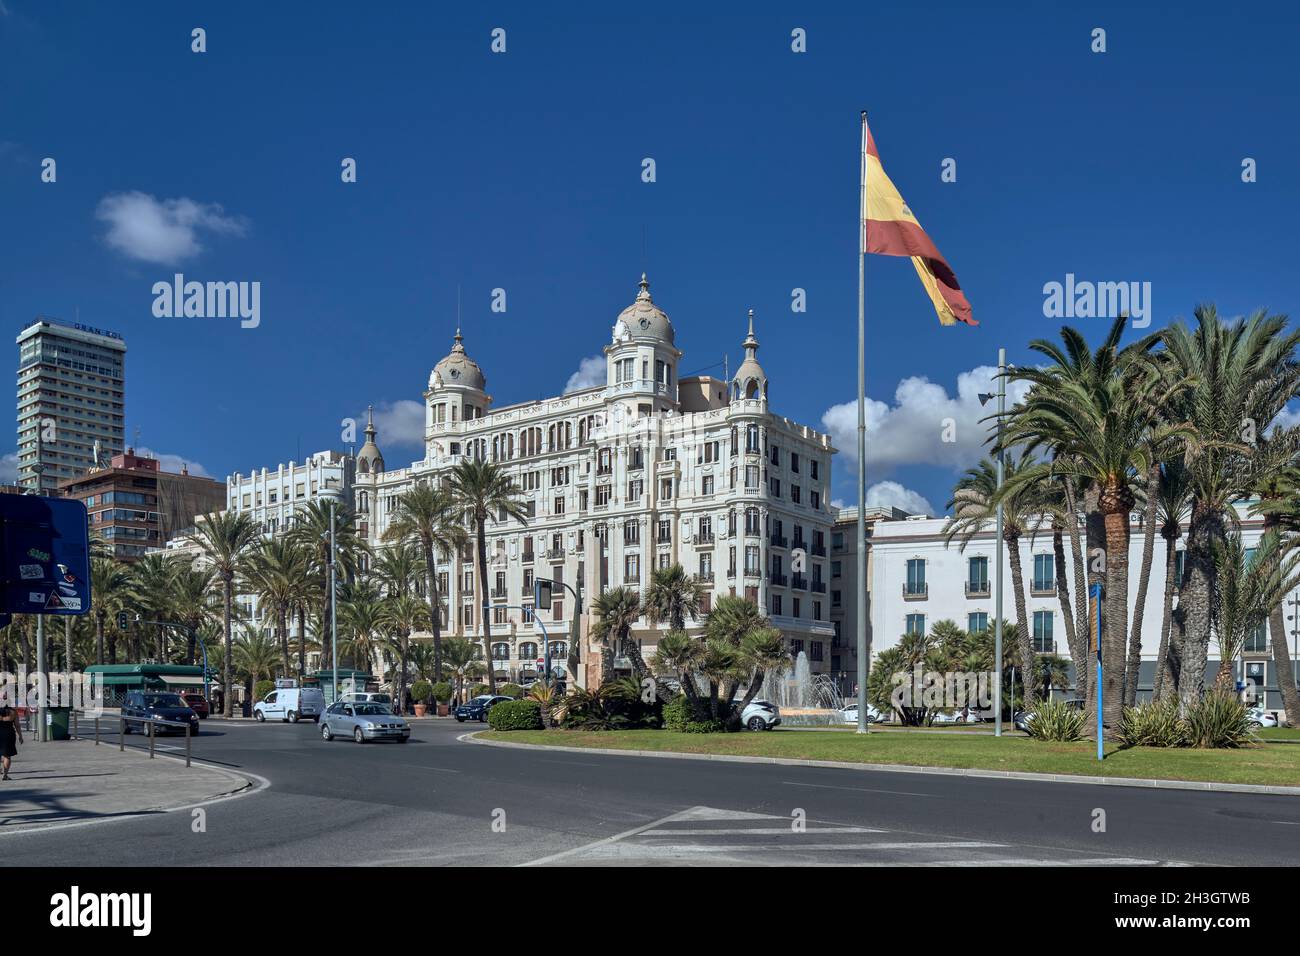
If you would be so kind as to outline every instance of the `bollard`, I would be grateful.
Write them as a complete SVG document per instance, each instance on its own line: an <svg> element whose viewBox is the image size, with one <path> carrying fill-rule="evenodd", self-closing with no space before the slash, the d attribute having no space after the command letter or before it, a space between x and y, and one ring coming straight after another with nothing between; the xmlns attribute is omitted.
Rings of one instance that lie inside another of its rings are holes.
<svg viewBox="0 0 1300 956"><path fill-rule="evenodd" d="M119 718L120 722L119 733L119 750L124 752L125 736L125 731L126 723L125 718L120 716Z"/></svg>
<svg viewBox="0 0 1300 956"><path fill-rule="evenodd" d="M70 739L78 739L77 728L77 711L75 707L70 710Z"/></svg>
<svg viewBox="0 0 1300 956"><path fill-rule="evenodd" d="M192 728L188 723L186 726L186 764L187 768L191 766L191 750Z"/></svg>
<svg viewBox="0 0 1300 956"><path fill-rule="evenodd" d="M94 717L95 735L95 744L97 747L100 743L100 720L99 716Z"/></svg>
<svg viewBox="0 0 1300 956"><path fill-rule="evenodd" d="M151 719L148 723L149 751L150 758L153 759L155 755L154 745L155 743L154 724Z"/></svg>

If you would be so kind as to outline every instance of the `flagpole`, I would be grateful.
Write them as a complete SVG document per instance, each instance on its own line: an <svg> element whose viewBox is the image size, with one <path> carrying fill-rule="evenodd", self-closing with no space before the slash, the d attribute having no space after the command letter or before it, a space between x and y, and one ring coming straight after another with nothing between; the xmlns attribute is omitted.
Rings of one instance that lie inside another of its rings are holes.
<svg viewBox="0 0 1300 956"><path fill-rule="evenodd" d="M867 592L866 525L865 520L866 490L865 343L865 289L866 189L867 115L864 109L861 116L860 188L858 242L859 250L858 335L857 445L859 498L856 527L857 547L857 567L856 598L857 602L856 631L858 692L858 719L856 732L862 734L868 733L867 708L867 683L869 664L869 653L867 619L868 607Z"/></svg>

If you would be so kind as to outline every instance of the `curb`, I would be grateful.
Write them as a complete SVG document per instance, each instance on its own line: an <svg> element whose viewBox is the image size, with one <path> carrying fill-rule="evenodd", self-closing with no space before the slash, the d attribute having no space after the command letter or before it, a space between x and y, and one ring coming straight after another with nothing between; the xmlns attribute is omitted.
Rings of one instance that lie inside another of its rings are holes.
<svg viewBox="0 0 1300 956"><path fill-rule="evenodd" d="M638 750L609 748L574 747L560 745L513 743L503 741L480 739L477 731L460 735L458 740L486 746L590 754L729 762L930 775L935 775L1072 784L1133 787L1151 789L1262 794L1300 797L1300 787L1204 782L1148 778L1100 777L1066 774L1048 774L1018 771L1006 771L803 759Z"/></svg>

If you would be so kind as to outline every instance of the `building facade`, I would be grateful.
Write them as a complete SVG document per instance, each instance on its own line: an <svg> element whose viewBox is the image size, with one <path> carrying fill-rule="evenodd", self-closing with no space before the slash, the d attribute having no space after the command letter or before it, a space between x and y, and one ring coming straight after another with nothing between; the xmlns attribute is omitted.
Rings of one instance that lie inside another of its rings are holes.
<svg viewBox="0 0 1300 956"><path fill-rule="evenodd" d="M225 502L225 489L222 483L209 478L192 475L183 467L181 473L163 472L157 459L135 455L133 448L124 453L115 455L106 467L92 467L84 476L61 482L58 487L59 496L80 500L87 506L89 527L111 545L115 557L128 562L134 561L151 549L161 547L192 526L197 516L222 509Z"/></svg>
<svg viewBox="0 0 1300 956"><path fill-rule="evenodd" d="M743 595L755 601L782 632L792 652L806 651L816 674L829 671L833 632L828 595L831 460L835 450L826 435L773 413L769 407L769 383L760 362L751 312L744 359L731 379L677 376L682 354L667 314L654 304L644 275L634 302L618 315L605 351L607 374L603 384L536 401L495 408L483 370L469 355L458 329L450 353L432 369L425 391L425 456L394 471L385 467L372 424L357 459L353 499L361 535L373 547L380 547L400 495L418 482L442 480L458 462L468 459L496 461L516 480L527 509L527 523L502 518L488 523L490 654L498 678L528 681L537 675L537 658L544 656L543 628L557 666L565 658L576 604L568 590L556 587L550 607L534 607L534 580L545 577L581 591L587 608L597 594L624 585L644 596L654 569L677 564L706 584L705 612L721 594ZM479 594L472 552L438 565L439 592L447 600L446 631L482 643L485 595ZM642 619L632 633L648 659L664 629Z"/></svg>
<svg viewBox="0 0 1300 956"><path fill-rule="evenodd" d="M53 494L61 483L80 476L124 450L124 369L126 346L119 334L79 325L70 325L40 316L21 331L16 340L19 350L17 393L18 483L27 488L39 487L42 494Z"/></svg>
<svg viewBox="0 0 1300 956"><path fill-rule="evenodd" d="M873 658L908 632L929 630L935 622L946 619L971 632L995 625L996 540L991 522L962 549L959 538L948 544L943 533L948 519L916 515L903 515L875 522L870 537L870 608ZM1050 519L1040 520L1036 531L1024 534L1019 540L1019 559L1026 605L1026 621L1037 653L1071 657L1057 586L1056 558ZM1150 697L1164 620L1165 543L1158 530L1143 608L1139 699ZM1264 706L1275 711L1282 707L1265 623L1249 634L1235 667L1239 681L1255 684ZM1131 620L1138 595L1144 538L1143 515L1136 511L1130 514L1129 591ZM1249 502L1236 506L1244 547L1255 547L1263 533L1261 519L1249 515ZM1003 619L1015 623L1016 609L1009 551L1004 551ZM1300 648L1300 591L1287 598L1289 642ZM1176 541L1174 604L1176 609L1188 528L1184 520L1181 537ZM1075 600L1073 563L1068 535L1064 538L1065 570L1072 605ZM1219 660L1218 646L1211 644L1207 683L1213 683Z"/></svg>
<svg viewBox="0 0 1300 956"><path fill-rule="evenodd" d="M832 525L830 556L830 611L834 632L832 641L830 674L834 677L841 694L851 696L856 693L858 660L857 645L857 623L859 616L859 603L856 599L858 556L856 544L858 508L837 509ZM872 638L870 611L870 585L872 573L871 539L876 523L907 518L908 513L892 507L868 507L865 514L867 574L867 633L869 643Z"/></svg>
<svg viewBox="0 0 1300 956"><path fill-rule="evenodd" d="M356 460L348 454L340 451L321 451L312 455L304 462L290 462L276 466L273 470L264 467L246 474L235 473L227 478L224 498L226 510L249 515L267 535L278 535L292 526L294 512L304 504L338 496L338 500L351 501Z"/></svg>

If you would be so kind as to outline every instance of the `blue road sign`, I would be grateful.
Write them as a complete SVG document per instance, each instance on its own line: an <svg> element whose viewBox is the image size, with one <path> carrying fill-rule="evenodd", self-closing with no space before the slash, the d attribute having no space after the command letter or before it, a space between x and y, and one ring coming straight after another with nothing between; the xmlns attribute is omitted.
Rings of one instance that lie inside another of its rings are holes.
<svg viewBox="0 0 1300 956"><path fill-rule="evenodd" d="M88 529L86 507L81 501L32 495L0 494L0 576L3 586L3 600L0 604L0 613L83 615L91 609Z"/></svg>

